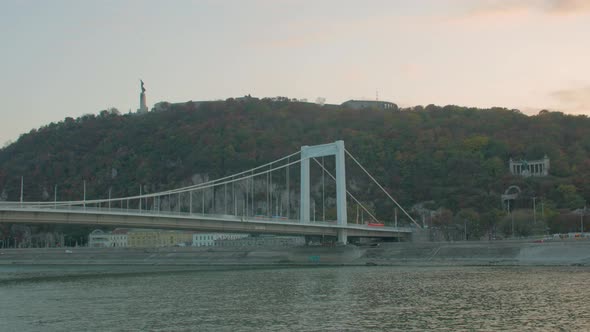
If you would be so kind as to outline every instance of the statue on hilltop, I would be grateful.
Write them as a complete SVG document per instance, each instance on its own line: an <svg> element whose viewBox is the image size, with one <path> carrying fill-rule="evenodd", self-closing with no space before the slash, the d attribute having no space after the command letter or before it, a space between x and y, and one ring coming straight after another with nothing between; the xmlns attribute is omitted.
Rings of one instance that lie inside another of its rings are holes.
<svg viewBox="0 0 590 332"><path fill-rule="evenodd" d="M148 109L146 101L146 97L145 93L146 89L144 88L144 84L143 80L140 79L141 87L140 102L140 106L138 110L138 113L147 113L148 111Z"/></svg>

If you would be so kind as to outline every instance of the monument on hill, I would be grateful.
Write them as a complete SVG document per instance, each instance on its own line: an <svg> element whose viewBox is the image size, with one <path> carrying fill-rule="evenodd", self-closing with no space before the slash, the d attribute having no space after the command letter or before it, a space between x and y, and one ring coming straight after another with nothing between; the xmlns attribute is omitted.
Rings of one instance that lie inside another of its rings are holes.
<svg viewBox="0 0 590 332"><path fill-rule="evenodd" d="M148 109L146 103L146 98L145 93L146 89L144 87L144 82L141 80L140 79L141 85L140 102L140 106L138 110L136 111L139 113L144 113L148 112Z"/></svg>
<svg viewBox="0 0 590 332"><path fill-rule="evenodd" d="M509 169L511 174L519 176L528 177L544 177L549 175L550 165L550 159L546 154L543 159L530 161L524 160L517 161L510 158L509 163Z"/></svg>

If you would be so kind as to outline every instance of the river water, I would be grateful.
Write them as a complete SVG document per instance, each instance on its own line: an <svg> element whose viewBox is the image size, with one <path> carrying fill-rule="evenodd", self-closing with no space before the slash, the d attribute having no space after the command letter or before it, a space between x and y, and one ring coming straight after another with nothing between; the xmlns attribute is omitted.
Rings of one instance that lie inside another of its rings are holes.
<svg viewBox="0 0 590 332"><path fill-rule="evenodd" d="M590 267L332 267L296 268L219 269L183 271L163 271L158 267L115 267L111 266L85 267L28 267L0 266L0 331L307 331L360 331L364 330L401 331L415 330L472 331L510 330L579 331L590 330Z"/></svg>

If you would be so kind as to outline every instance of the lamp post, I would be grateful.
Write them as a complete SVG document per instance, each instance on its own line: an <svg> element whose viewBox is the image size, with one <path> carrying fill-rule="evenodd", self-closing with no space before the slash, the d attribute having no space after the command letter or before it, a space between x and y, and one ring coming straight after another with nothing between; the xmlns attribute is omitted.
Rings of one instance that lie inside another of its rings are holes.
<svg viewBox="0 0 590 332"><path fill-rule="evenodd" d="M581 231L581 233L584 233L584 219L583 221L584 216L586 213L586 204L585 204L583 209L581 210L580 215Z"/></svg>
<svg viewBox="0 0 590 332"><path fill-rule="evenodd" d="M83 207L85 211L86 209L86 180L83 180Z"/></svg>
<svg viewBox="0 0 590 332"><path fill-rule="evenodd" d="M545 222L545 205L543 203L543 197L541 197L541 221Z"/></svg>
<svg viewBox="0 0 590 332"><path fill-rule="evenodd" d="M512 237L514 240L515 236L514 219L514 217L511 209L510 208L510 200L508 200L508 208L511 218Z"/></svg>
<svg viewBox="0 0 590 332"><path fill-rule="evenodd" d="M537 197L533 197L533 224L537 225L537 205L535 203L535 199L536 201Z"/></svg>
<svg viewBox="0 0 590 332"><path fill-rule="evenodd" d="M467 221L468 220L464 219L464 241L467 241Z"/></svg>
<svg viewBox="0 0 590 332"><path fill-rule="evenodd" d="M515 236L515 232L514 221L514 216L512 212L512 211L510 212L511 216L512 230L512 237L514 240Z"/></svg>

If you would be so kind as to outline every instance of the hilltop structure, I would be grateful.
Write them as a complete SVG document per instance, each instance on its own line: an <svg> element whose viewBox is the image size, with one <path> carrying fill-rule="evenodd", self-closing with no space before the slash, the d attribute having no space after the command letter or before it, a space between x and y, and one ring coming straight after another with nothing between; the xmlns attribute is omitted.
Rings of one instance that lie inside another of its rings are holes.
<svg viewBox="0 0 590 332"><path fill-rule="evenodd" d="M174 107L188 107L193 106L197 108L202 104L206 102L207 101L194 101L190 100L192 101L183 102L169 103L171 102L164 101L156 103L152 109L153 112L160 112L167 111Z"/></svg>
<svg viewBox="0 0 590 332"><path fill-rule="evenodd" d="M385 101L371 100L349 100L341 104L341 106L349 108L358 110L363 109L375 109L394 110L398 110L398 106L394 103Z"/></svg>
<svg viewBox="0 0 590 332"><path fill-rule="evenodd" d="M141 85L140 102L140 106L137 111L139 113L147 113L148 111L148 109L146 101L146 97L145 93L146 89L144 87L144 82L141 80L140 79Z"/></svg>
<svg viewBox="0 0 590 332"><path fill-rule="evenodd" d="M509 164L509 169L512 175L516 175L526 177L534 176L537 177L541 177L548 176L550 167L550 160L546 154L543 159L539 160L535 160L529 161L526 160L514 161L510 157Z"/></svg>

